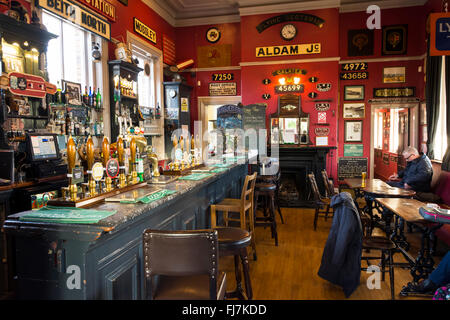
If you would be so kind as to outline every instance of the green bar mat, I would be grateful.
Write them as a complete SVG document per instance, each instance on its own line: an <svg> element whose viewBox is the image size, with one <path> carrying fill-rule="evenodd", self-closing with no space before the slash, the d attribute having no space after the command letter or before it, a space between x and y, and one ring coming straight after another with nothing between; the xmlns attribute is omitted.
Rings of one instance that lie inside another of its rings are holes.
<svg viewBox="0 0 450 320"><path fill-rule="evenodd" d="M137 201L120 201L120 203L126 204L142 202L141 203L147 204L161 199L176 192L175 190L164 190L166 189L159 191L147 196L145 196L136 200Z"/></svg>
<svg viewBox="0 0 450 320"><path fill-rule="evenodd" d="M88 209L69 207L55 207L47 206L33 212L27 213L20 217L19 218L20 221L50 222L53 223L80 224L84 224L97 223L101 220L110 216L116 213L116 210L110 211L104 211Z"/></svg>
<svg viewBox="0 0 450 320"><path fill-rule="evenodd" d="M212 165L212 167L219 168L227 168L231 166L231 164L214 164L216 165Z"/></svg>
<svg viewBox="0 0 450 320"><path fill-rule="evenodd" d="M213 174L207 173L194 173L189 175L180 177L178 180L187 180L196 181L201 180L208 177L212 175Z"/></svg>
<svg viewBox="0 0 450 320"><path fill-rule="evenodd" d="M214 173L218 173L229 170L226 168L218 168L210 171Z"/></svg>

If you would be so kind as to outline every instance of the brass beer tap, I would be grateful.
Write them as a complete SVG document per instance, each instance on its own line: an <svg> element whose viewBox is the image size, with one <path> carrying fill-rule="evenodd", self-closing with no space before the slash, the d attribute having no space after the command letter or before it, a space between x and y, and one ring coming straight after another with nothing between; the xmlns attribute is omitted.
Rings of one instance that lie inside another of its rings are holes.
<svg viewBox="0 0 450 320"><path fill-rule="evenodd" d="M69 136L68 142L67 145L67 153L68 171L70 179L69 184L69 192L71 201L75 201L78 200L77 193L78 193L78 189L76 184L73 184L73 170L75 166L76 152L76 146L72 136Z"/></svg>
<svg viewBox="0 0 450 320"><path fill-rule="evenodd" d="M104 137L102 144L103 161L103 165L106 171L106 165L109 160L110 152L110 147L109 142L107 137ZM106 192L108 192L112 190L112 179L108 176L106 175L105 181L106 187Z"/></svg>
<svg viewBox="0 0 450 320"><path fill-rule="evenodd" d="M97 195L96 188L96 182L93 177L92 171L94 163L94 144L92 139L90 135L89 137L86 144L86 154L87 162L89 177L88 183L89 191L89 196L92 197L96 195Z"/></svg>
<svg viewBox="0 0 450 320"><path fill-rule="evenodd" d="M121 135L118 139L117 143L117 147L119 166L119 187L122 188L126 186L125 166L124 157L124 144Z"/></svg>
<svg viewBox="0 0 450 320"><path fill-rule="evenodd" d="M131 164L131 180L129 184L137 184L138 182L138 180L136 168L136 141L134 137L131 140L130 144Z"/></svg>

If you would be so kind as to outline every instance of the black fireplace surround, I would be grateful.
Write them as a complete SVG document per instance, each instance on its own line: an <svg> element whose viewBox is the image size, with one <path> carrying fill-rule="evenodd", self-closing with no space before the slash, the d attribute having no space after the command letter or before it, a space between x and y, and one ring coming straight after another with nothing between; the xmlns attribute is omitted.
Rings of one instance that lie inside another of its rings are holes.
<svg viewBox="0 0 450 320"><path fill-rule="evenodd" d="M295 180L297 189L300 195L300 199L297 201L284 201L280 199L280 205L283 207L312 207L312 196L310 193L310 185L306 175L313 172L315 175L319 190L323 196L325 194L325 190L323 180L321 175L321 171L326 169L327 155L331 150L336 149L336 147L279 147L279 154L281 173L281 180L283 184L283 177Z"/></svg>

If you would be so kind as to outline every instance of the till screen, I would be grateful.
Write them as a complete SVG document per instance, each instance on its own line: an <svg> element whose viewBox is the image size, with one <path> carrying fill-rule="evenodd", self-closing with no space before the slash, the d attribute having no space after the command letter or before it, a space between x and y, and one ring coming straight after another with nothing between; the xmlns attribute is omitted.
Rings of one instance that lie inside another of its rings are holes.
<svg viewBox="0 0 450 320"><path fill-rule="evenodd" d="M34 160L40 160L53 159L58 157L57 153L55 137L53 136L31 136L31 142L34 156Z"/></svg>

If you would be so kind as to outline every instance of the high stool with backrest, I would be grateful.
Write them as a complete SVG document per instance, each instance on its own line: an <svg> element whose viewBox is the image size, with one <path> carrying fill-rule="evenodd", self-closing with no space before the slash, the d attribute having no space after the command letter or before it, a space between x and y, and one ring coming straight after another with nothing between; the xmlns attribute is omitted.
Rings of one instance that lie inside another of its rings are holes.
<svg viewBox="0 0 450 320"><path fill-rule="evenodd" d="M242 299L252 299L252 291L248 265L247 248L250 244L252 245L254 260L257 260L254 230L254 209L253 205L255 184L257 172L253 174L246 176L240 199L235 199L227 198L217 204L211 205L211 227L218 231L219 253L222 256L234 256L235 265L236 291L226 293L226 298L231 298L236 297ZM240 268L239 267L239 258L242 262L246 293L242 289ZM223 222L226 227L218 227L217 211L223 212ZM230 212L238 212L240 216L239 219L232 218L227 214ZM228 226L231 221L240 222L240 228L230 227ZM248 225L247 222L247 212L248 214Z"/></svg>
<svg viewBox="0 0 450 320"><path fill-rule="evenodd" d="M315 173L309 173L308 177L313 195L315 207L314 226L314 230L316 230L317 226L318 216L324 216L326 220L327 219L330 209L330 205L331 199L327 197L322 197L319 191L316 180L314 174ZM325 211L321 211L325 205L326 208Z"/></svg>
<svg viewBox="0 0 450 320"><path fill-rule="evenodd" d="M172 231L146 229L143 234L143 252L145 283L145 294L148 299L163 300L184 300L223 299L226 291L226 274L218 271L219 259L218 232L214 230Z"/></svg>
<svg viewBox="0 0 450 320"><path fill-rule="evenodd" d="M255 226L270 226L271 230L271 235L275 240L275 245L278 246L278 238L276 221L275 214L275 207L274 202L277 190L277 186L275 183L265 182L256 183L255 188ZM263 209L264 217L257 217L258 200L262 198L263 205Z"/></svg>

